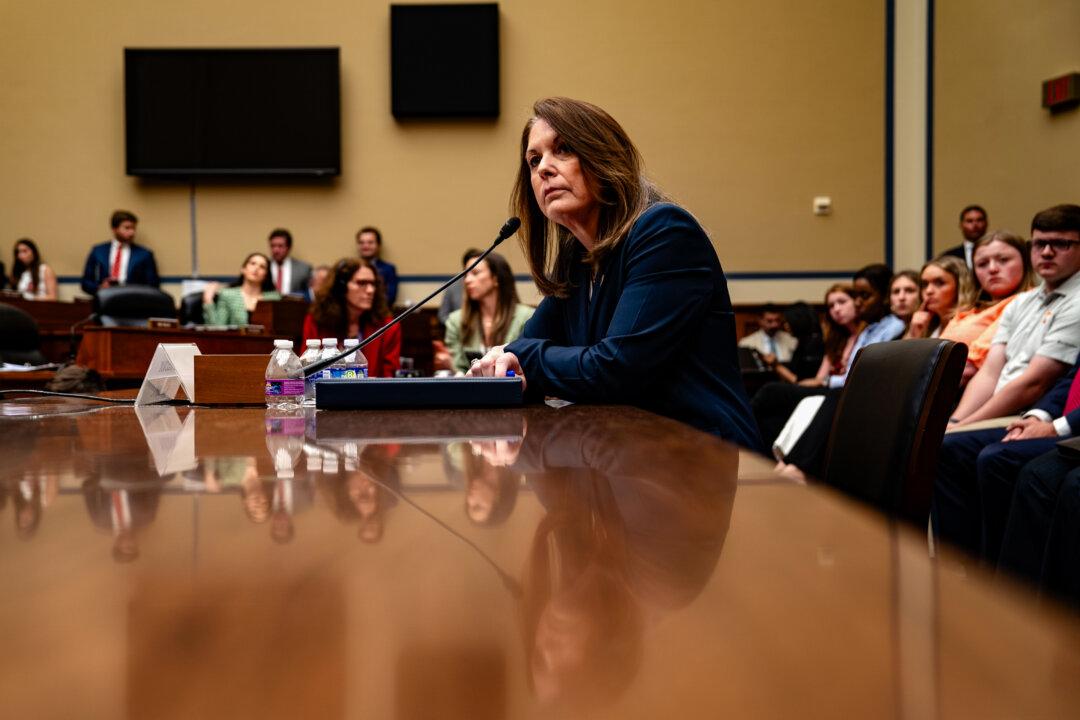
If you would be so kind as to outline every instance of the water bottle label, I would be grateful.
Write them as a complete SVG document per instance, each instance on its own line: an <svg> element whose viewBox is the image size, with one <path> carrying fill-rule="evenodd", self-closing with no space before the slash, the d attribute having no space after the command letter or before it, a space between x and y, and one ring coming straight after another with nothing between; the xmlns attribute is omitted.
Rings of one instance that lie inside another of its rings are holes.
<svg viewBox="0 0 1080 720"><path fill-rule="evenodd" d="M265 431L267 435L281 435L304 436L305 432L305 418L303 414L296 416L284 416L268 418L265 421Z"/></svg>
<svg viewBox="0 0 1080 720"><path fill-rule="evenodd" d="M304 379L292 378L286 379L267 379L265 383L265 396L292 396L303 395L304 391Z"/></svg>
<svg viewBox="0 0 1080 720"><path fill-rule="evenodd" d="M330 372L330 378L336 379L340 379L348 377L344 368L336 367L332 367L329 372Z"/></svg>

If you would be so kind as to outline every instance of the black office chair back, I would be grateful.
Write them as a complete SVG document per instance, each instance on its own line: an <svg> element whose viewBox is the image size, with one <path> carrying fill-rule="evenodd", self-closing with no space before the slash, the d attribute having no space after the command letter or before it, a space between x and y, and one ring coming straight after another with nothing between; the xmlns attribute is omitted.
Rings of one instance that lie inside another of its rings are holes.
<svg viewBox="0 0 1080 720"><path fill-rule="evenodd" d="M94 299L94 311L102 325L111 326L144 326L148 318L155 317L176 319L176 308L172 297L157 288L138 285L125 285L100 289Z"/></svg>
<svg viewBox="0 0 1080 720"><path fill-rule="evenodd" d="M943 340L925 339L879 343L864 348L856 358L838 405L825 461L824 481L850 495L875 506L890 515L903 518L924 526L928 520L935 465L946 425L959 397L961 379L967 356L966 345Z"/></svg>
<svg viewBox="0 0 1080 720"><path fill-rule="evenodd" d="M44 364L46 360L40 351L40 338L38 326L33 317L23 310L7 304L0 304L0 362L37 365Z"/></svg>
<svg viewBox="0 0 1080 720"><path fill-rule="evenodd" d="M203 292L199 291L184 295L181 299L179 311L179 321L182 326L195 325L200 325L204 324L203 306Z"/></svg>

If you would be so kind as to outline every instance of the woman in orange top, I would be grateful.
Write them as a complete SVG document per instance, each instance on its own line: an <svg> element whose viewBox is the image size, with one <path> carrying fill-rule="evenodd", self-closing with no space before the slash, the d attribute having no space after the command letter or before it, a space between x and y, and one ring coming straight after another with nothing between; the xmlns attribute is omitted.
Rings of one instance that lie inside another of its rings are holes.
<svg viewBox="0 0 1080 720"><path fill-rule="evenodd" d="M964 377L965 382L983 363L990 348L1002 312L1017 294L1033 287L1030 255L1023 239L1007 231L994 231L982 236L973 249L974 272L982 289L972 304L958 312L941 334L942 338L964 343L968 346L968 362Z"/></svg>

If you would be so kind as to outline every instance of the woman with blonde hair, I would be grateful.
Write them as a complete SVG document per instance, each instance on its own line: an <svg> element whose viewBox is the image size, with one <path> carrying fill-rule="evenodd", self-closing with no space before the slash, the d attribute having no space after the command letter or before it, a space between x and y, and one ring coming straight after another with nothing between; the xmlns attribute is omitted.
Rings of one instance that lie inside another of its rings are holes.
<svg viewBox="0 0 1080 720"><path fill-rule="evenodd" d="M1008 231L993 231L983 236L975 245L973 251L974 272L980 289L969 304L963 305L939 337L968 345L968 360L964 375L965 382L981 367L988 353L1002 313L1017 294L1031 288L1034 283L1029 251L1023 239Z"/></svg>
<svg viewBox="0 0 1080 720"><path fill-rule="evenodd" d="M921 306L913 315L905 338L915 338L938 337L956 314L958 307L970 307L974 302L976 293L971 274L963 260L950 256L941 256L926 263L920 272Z"/></svg>

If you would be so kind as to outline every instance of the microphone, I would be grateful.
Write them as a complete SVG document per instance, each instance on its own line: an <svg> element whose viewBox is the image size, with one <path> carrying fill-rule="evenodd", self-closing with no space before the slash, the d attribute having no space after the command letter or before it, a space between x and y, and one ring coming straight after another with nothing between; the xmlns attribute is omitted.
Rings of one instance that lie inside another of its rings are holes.
<svg viewBox="0 0 1080 720"><path fill-rule="evenodd" d="M97 317L96 311L88 316L70 326L69 333L69 358L70 362L74 362L77 356L77 349L78 345L75 332L88 323L94 321Z"/></svg>
<svg viewBox="0 0 1080 720"><path fill-rule="evenodd" d="M521 225L520 219L516 217L510 217L503 225L491 246L478 256L471 264L438 288L422 300L406 308L403 312L359 343L356 347L349 347L335 355L307 366L304 371L305 378L310 377L348 355L361 350L413 312L444 291L467 274L488 256L500 244L515 233Z"/></svg>

